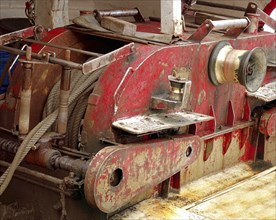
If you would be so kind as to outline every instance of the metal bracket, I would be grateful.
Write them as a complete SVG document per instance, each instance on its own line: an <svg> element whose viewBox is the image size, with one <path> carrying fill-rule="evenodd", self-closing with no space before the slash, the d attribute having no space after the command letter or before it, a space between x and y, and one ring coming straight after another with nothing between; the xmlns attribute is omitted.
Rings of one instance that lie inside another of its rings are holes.
<svg viewBox="0 0 276 220"><path fill-rule="evenodd" d="M166 93L161 94L153 96L152 95L151 102L151 107L152 109L161 110L176 109L174 108L180 107L180 109L187 109L190 95L191 86L192 82L189 80L180 76L174 70L173 75L168 76L171 86L171 90L170 94Z"/></svg>
<svg viewBox="0 0 276 220"><path fill-rule="evenodd" d="M91 60L84 63L83 63L82 67L82 71L84 75L86 75L96 70L106 66L119 59L126 57L132 53L135 52L135 45L134 43L130 43L118 49Z"/></svg>
<svg viewBox="0 0 276 220"><path fill-rule="evenodd" d="M0 46L5 45L18 41L19 38L26 38L33 37L34 35L34 26L33 26L24 29L9 33L8 34L0 35Z"/></svg>
<svg viewBox="0 0 276 220"><path fill-rule="evenodd" d="M111 213L123 207L131 202L135 196L139 195L167 179L182 169L195 161L199 156L201 145L201 141L198 136L188 135L177 136L172 139L159 139L141 143L112 147L106 147L98 152L91 162L86 173L84 187L86 199L91 206L96 207L106 213Z"/></svg>
<svg viewBox="0 0 276 220"><path fill-rule="evenodd" d="M177 128L206 121L212 120L214 118L211 116L205 115L192 112L177 112L173 113L163 113L147 115L143 115L135 116L130 118L118 120L112 123L113 127L123 130L131 134L141 135L144 134L160 132L160 131L168 129L177 129Z"/></svg>
<svg viewBox="0 0 276 220"><path fill-rule="evenodd" d="M247 28L251 21L247 18L243 18L241 19L221 20L213 21L208 19L203 22L200 26L188 39L190 41L196 42L200 42L213 30L226 30L225 36L236 38L237 37Z"/></svg>

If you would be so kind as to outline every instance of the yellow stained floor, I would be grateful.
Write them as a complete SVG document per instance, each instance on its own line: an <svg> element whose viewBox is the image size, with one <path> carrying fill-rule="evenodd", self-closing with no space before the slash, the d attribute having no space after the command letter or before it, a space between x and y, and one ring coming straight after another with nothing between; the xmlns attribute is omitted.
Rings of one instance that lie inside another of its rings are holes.
<svg viewBox="0 0 276 220"><path fill-rule="evenodd" d="M204 177L188 184L183 188L181 194L171 193L168 199L148 199L110 218L114 220L157 219L206 219L253 219L276 220L276 167L268 167L266 163L259 162L257 163L241 163L218 173Z"/></svg>

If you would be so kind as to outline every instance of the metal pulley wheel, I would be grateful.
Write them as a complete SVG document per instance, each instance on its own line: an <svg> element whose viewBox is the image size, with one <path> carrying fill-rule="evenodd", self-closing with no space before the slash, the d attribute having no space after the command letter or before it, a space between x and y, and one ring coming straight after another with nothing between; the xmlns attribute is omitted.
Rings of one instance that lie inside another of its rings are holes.
<svg viewBox="0 0 276 220"><path fill-rule="evenodd" d="M238 83L244 86L250 92L255 92L261 86L265 76L267 67L267 62L266 55L263 49L258 47L251 50L241 50L233 49L230 43L226 42L221 42L216 45L211 54L209 59L208 70L209 78L212 83L217 86L226 83L233 82Z"/></svg>

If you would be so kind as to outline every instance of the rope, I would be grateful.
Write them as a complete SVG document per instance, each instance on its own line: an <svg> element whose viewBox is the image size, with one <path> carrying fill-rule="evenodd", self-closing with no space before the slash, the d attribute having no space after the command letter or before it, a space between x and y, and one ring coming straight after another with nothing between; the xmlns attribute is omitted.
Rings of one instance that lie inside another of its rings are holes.
<svg viewBox="0 0 276 220"><path fill-rule="evenodd" d="M20 146L11 164L3 174L0 178L0 196L1 196L9 184L16 169L28 153L36 143L42 136L53 124L56 120L58 115L58 109L50 114L32 129L23 141ZM95 83L103 71L103 68L92 73L85 77L86 80L82 81L82 83L79 87L72 91L69 98L69 105L76 101L77 98L85 91L89 89L93 89L95 87Z"/></svg>

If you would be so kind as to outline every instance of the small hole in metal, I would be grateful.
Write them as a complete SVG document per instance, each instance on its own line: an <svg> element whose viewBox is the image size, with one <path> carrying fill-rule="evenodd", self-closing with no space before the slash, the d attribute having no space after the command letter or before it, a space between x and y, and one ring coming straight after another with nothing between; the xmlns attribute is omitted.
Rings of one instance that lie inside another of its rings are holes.
<svg viewBox="0 0 276 220"><path fill-rule="evenodd" d="M123 173L121 169L120 168L116 168L118 169L114 170L110 177L109 181L111 186L116 187L114 186L118 186L121 181L123 177Z"/></svg>
<svg viewBox="0 0 276 220"><path fill-rule="evenodd" d="M186 157L189 157L191 155L192 151L192 147L191 146L188 146L187 150L186 148Z"/></svg>

